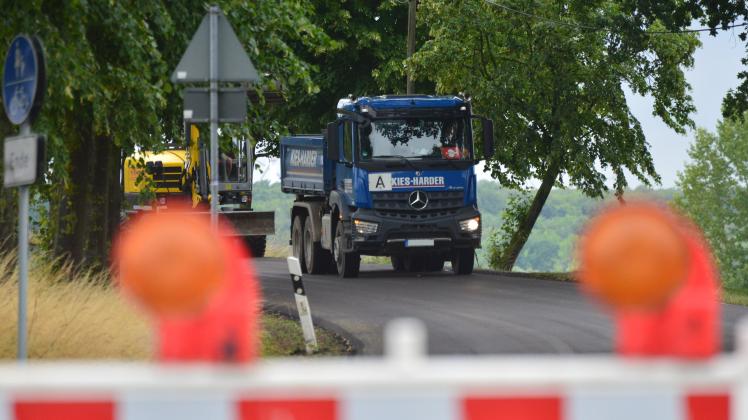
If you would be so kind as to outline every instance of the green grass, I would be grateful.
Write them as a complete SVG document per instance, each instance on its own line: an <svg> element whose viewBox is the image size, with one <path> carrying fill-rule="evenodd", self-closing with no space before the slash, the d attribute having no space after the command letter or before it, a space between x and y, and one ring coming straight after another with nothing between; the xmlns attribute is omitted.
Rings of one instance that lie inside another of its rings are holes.
<svg viewBox="0 0 748 420"><path fill-rule="evenodd" d="M741 289L723 288L721 298L724 303L740 305L744 306L748 306L748 289Z"/></svg>
<svg viewBox="0 0 748 420"><path fill-rule="evenodd" d="M390 266L391 262L390 261L390 257L388 256L375 256L363 255L361 258L361 262L364 264L374 264L385 265Z"/></svg>
<svg viewBox="0 0 748 420"><path fill-rule="evenodd" d="M261 353L265 356L287 356L305 354L305 347L302 330L299 321L274 313L266 313L263 318L262 348ZM315 354L330 356L338 356L350 354L352 349L347 341L331 332L320 328L315 328L319 348Z"/></svg>

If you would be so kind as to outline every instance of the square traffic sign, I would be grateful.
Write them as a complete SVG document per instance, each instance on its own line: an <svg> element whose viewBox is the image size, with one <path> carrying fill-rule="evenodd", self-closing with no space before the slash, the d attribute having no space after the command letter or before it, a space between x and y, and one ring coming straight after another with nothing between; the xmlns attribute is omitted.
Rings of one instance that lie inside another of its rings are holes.
<svg viewBox="0 0 748 420"><path fill-rule="evenodd" d="M4 188L30 185L35 182L43 167L44 157L44 137L34 134L6 138L4 144L3 164L4 172Z"/></svg>

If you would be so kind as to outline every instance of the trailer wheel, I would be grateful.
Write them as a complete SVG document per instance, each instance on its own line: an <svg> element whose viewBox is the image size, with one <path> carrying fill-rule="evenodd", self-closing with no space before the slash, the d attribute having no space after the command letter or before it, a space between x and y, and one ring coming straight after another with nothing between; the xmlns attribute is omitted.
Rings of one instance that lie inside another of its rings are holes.
<svg viewBox="0 0 748 420"><path fill-rule="evenodd" d="M327 271L330 258L330 252L323 249L320 243L313 240L313 232L312 223L310 218L306 218L304 225L303 236L303 254L307 272L311 274L322 274Z"/></svg>
<svg viewBox="0 0 748 420"><path fill-rule="evenodd" d="M246 236L245 239L245 243L249 249L253 258L262 258L265 256L266 248L266 242L267 244L266 236Z"/></svg>
<svg viewBox="0 0 748 420"><path fill-rule="evenodd" d="M391 255L390 260L391 258L391 262L393 269L397 272L401 272L405 270L405 268L404 257L400 255Z"/></svg>
<svg viewBox="0 0 748 420"><path fill-rule="evenodd" d="M360 255L356 252L343 252L343 242L345 238L343 223L337 223L335 237L333 244L333 255L336 263L338 275L340 277L349 278L358 276L360 268Z"/></svg>
<svg viewBox="0 0 748 420"><path fill-rule="evenodd" d="M303 273L308 273L307 268L305 263L305 259L303 253L304 248L303 245L303 232L302 221L300 216L295 216L293 220L292 227L291 235L292 251L292 256L298 258Z"/></svg>
<svg viewBox="0 0 748 420"><path fill-rule="evenodd" d="M474 248L463 248L454 250L451 261L453 273L459 275L463 275L472 274L474 266L475 252Z"/></svg>

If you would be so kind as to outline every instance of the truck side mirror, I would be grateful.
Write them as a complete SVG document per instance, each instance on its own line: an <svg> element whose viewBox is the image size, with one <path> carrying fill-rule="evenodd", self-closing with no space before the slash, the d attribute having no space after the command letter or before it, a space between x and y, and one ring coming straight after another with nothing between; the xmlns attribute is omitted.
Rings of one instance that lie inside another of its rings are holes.
<svg viewBox="0 0 748 420"><path fill-rule="evenodd" d="M333 161L337 161L339 158L338 126L338 121L334 121L327 124L325 135L326 144L327 150L327 158Z"/></svg>
<svg viewBox="0 0 748 420"><path fill-rule="evenodd" d="M494 144L493 121L487 118L482 118L482 137L483 155L484 159L488 159L493 157L495 151Z"/></svg>

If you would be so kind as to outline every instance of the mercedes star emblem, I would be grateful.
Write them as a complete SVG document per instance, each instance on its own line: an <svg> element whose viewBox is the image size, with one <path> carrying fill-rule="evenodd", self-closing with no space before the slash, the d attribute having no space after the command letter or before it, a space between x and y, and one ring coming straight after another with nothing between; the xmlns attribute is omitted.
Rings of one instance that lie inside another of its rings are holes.
<svg viewBox="0 0 748 420"><path fill-rule="evenodd" d="M410 207L416 210L423 210L428 204L428 197L426 193L422 191L416 190L411 193L408 200Z"/></svg>

